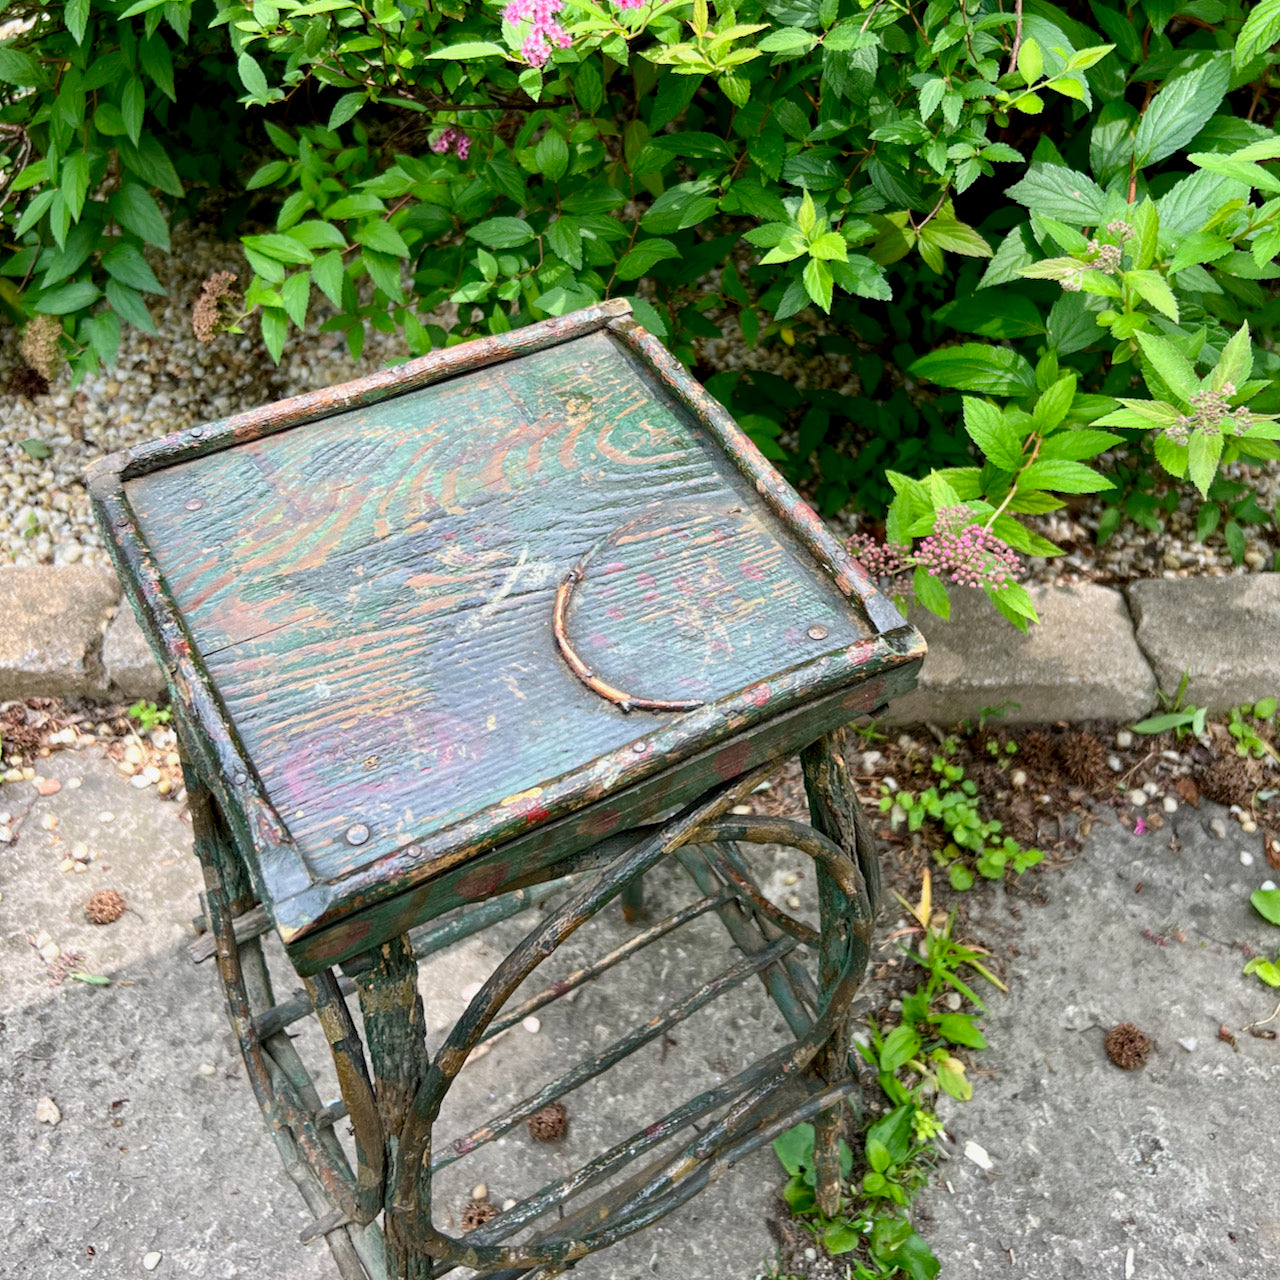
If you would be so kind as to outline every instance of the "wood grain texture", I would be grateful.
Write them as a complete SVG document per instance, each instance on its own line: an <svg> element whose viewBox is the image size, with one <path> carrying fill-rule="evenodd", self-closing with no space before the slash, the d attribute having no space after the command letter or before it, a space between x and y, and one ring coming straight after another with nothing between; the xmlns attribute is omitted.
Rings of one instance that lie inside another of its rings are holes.
<svg viewBox="0 0 1280 1280"><path fill-rule="evenodd" d="M266 792L317 879L336 880L479 812L536 805L538 789L645 735L653 723L607 705L578 683L557 656L551 629L553 595L564 570L597 545L568 621L581 655L613 684L653 696L720 700L820 656L867 639L872 630L661 386L606 334L598 333L405 395L135 478L125 488L142 530ZM372 833L363 845L347 842L354 825Z"/></svg>

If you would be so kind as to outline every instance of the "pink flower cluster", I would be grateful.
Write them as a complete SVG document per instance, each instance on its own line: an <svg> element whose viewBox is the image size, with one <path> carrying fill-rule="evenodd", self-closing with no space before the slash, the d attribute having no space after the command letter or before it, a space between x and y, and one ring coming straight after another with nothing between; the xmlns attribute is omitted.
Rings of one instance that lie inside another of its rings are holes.
<svg viewBox="0 0 1280 1280"><path fill-rule="evenodd" d="M454 127L448 127L432 142L431 147L432 151L438 154L445 154L451 151L455 152L459 159L466 160L468 156L471 143L470 137L463 131Z"/></svg>
<svg viewBox="0 0 1280 1280"><path fill-rule="evenodd" d="M563 9L563 0L511 0L503 13L504 20L513 25L528 21L532 24L523 44L521 52L526 61L533 67L543 67L548 60L553 46L564 50L571 45L571 38L555 16Z"/></svg>
<svg viewBox="0 0 1280 1280"><path fill-rule="evenodd" d="M849 539L848 546L851 553L862 566L869 576L892 595L903 594L906 586L898 581L910 572L902 554L905 548L889 543L877 543L869 534L855 533Z"/></svg>
<svg viewBox="0 0 1280 1280"><path fill-rule="evenodd" d="M1022 567L1018 556L987 528L971 523L972 515L967 507L960 505L938 509L934 533L922 539L911 559L914 563L925 568L931 576L948 578L959 585L975 588L986 587L998 589L1014 583Z"/></svg>
<svg viewBox="0 0 1280 1280"><path fill-rule="evenodd" d="M644 6L645 0L613 0L616 7L620 10L636 10Z"/></svg>
<svg viewBox="0 0 1280 1280"><path fill-rule="evenodd" d="M849 537L849 550L871 577L891 595L904 595L909 587L908 577L915 567L923 567L931 576L945 577L960 586L1002 588L1014 582L1022 569L1020 557L987 528L971 523L972 514L966 506L939 508L933 533L922 539L914 552L905 546L877 542L867 534L858 533Z"/></svg>

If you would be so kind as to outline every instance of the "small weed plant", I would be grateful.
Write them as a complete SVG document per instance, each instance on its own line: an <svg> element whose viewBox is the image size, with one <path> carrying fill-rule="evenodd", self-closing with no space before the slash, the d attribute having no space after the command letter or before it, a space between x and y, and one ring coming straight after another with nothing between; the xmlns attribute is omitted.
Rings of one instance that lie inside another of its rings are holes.
<svg viewBox="0 0 1280 1280"><path fill-rule="evenodd" d="M933 853L939 865L946 868L952 887L958 891L971 889L977 874L988 879L1001 879L1008 870L1020 874L1042 861L1042 850L1024 847L1004 832L1000 820L982 818L977 784L967 776L963 766L952 761L956 748L955 738L948 738L930 761L934 782L919 793L882 783L879 809L888 815L895 830L904 825L910 833L922 832L929 823L934 832L940 832L943 842ZM1017 748L1012 741L1003 745L989 738L987 748L1005 764Z"/></svg>
<svg viewBox="0 0 1280 1280"><path fill-rule="evenodd" d="M159 708L156 703L141 698L127 709L129 718L136 723L141 733L148 734L163 725L167 725L171 719L171 711Z"/></svg>
<svg viewBox="0 0 1280 1280"><path fill-rule="evenodd" d="M846 1259L849 1280L887 1280L891 1277L932 1280L941 1269L929 1246L911 1224L910 1206L933 1169L936 1143L944 1128L930 1104L940 1091L962 1102L973 1094L960 1053L987 1048L974 1014L949 1010L943 998L954 992L979 1013L985 1007L970 985L968 971L1004 989L982 960L985 953L953 938L954 913L941 923L932 922L928 871L920 904L910 908L924 935L917 949L902 949L924 972L923 980L903 1001L901 1023L887 1030L870 1023L870 1042L858 1048L875 1075L890 1109L863 1134L861 1154L841 1144L842 1195L837 1216L829 1219L818 1211L814 1186L813 1125L800 1124L776 1140L773 1147L788 1176L782 1195L795 1217L809 1228L828 1254Z"/></svg>
<svg viewBox="0 0 1280 1280"><path fill-rule="evenodd" d="M1251 894L1250 900L1255 910L1266 920L1280 928L1280 889L1258 889ZM1261 956L1251 958L1246 964L1243 971L1244 975L1255 975L1265 984L1274 988L1280 988L1280 952L1273 962Z"/></svg>

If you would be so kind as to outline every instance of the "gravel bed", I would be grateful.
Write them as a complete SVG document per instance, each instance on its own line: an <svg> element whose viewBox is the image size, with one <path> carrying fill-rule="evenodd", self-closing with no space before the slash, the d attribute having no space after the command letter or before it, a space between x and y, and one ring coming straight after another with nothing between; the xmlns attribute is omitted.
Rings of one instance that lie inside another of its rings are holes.
<svg viewBox="0 0 1280 1280"><path fill-rule="evenodd" d="M190 315L202 281L216 271L231 270L247 281L248 273L238 245L219 242L204 228L185 227L174 234L173 253L152 263L168 294L151 302L157 335L126 329L117 364L71 390L68 370L63 370L49 394L36 398L0 392L0 564L108 562L90 514L82 473L92 459L158 436L371 372L405 353L400 336L369 329L360 362L351 361L342 334L318 332L332 311L323 300L313 306L306 335L292 337L277 368L262 348L253 321L245 336L224 335L208 347L195 341ZM1166 531L1159 536L1129 522L1100 549L1094 539L1105 504L1092 497L1030 523L1068 552L1061 558L1029 562L1026 578L1035 583L1124 582L1137 578L1224 575L1267 570L1274 562L1278 540L1275 531L1246 526L1245 564L1233 565L1220 531L1204 543L1195 540L1197 501L1187 495L1166 519ZM722 339L699 340L700 359L714 369L762 368L805 387L856 395L860 389L847 356L807 357L791 348L748 349L731 319ZM1235 469L1257 489L1264 507L1280 499L1280 465ZM0 388L6 387L20 362L16 332L8 328L0 345ZM840 514L830 522L844 534L872 526L860 516ZM47 458L32 457L22 446L34 440L50 449Z"/></svg>

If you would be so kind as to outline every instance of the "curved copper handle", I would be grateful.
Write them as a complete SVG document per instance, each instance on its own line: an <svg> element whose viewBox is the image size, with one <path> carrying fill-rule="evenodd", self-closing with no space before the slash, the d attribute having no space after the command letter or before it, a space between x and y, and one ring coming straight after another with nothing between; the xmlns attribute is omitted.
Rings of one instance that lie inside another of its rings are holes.
<svg viewBox="0 0 1280 1280"><path fill-rule="evenodd" d="M586 564L600 544L596 544L566 574L556 593L553 618L553 631L558 648L567 665L579 680L600 697L617 706L624 713L639 710L658 712L682 712L695 709L705 704L700 700L666 700L645 698L625 693L596 676L575 651L569 641L566 630L567 611L574 587L582 580Z"/></svg>

